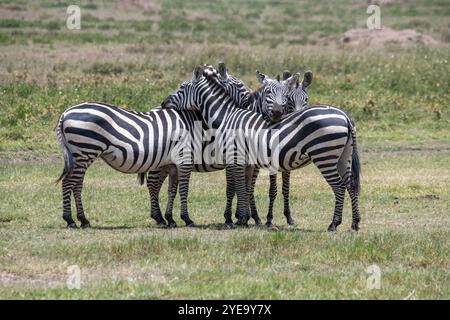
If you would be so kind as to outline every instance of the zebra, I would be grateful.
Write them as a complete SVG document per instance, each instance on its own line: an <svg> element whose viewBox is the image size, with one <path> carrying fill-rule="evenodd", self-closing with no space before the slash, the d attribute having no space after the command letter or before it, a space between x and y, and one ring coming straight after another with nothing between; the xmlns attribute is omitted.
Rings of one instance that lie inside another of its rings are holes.
<svg viewBox="0 0 450 320"><path fill-rule="evenodd" d="M288 70L283 72L283 84L288 87L287 102L283 111L283 117L295 111L299 111L307 106L308 97L307 88L312 83L312 72L310 71L305 72L301 85L299 85L299 74L292 75ZM290 187L290 171L282 171L282 188L284 211L284 215L287 221L288 225L294 225L295 223L291 213L289 197ZM273 218L273 205L277 195L277 173L269 175L270 182L269 197L269 207L266 224L269 227L273 226L272 222ZM254 170L256 177L259 170Z"/></svg>
<svg viewBox="0 0 450 320"><path fill-rule="evenodd" d="M304 74L303 79L300 85L298 76L296 79L294 84L292 83L293 79L292 80L293 75L286 69L283 74L283 81L286 85L290 84L290 89L287 97L288 101L287 106L287 110L283 113L288 114L295 111L300 111L307 107L308 99L308 95L307 90L308 86L312 83L313 75L312 71L306 71Z"/></svg>
<svg viewBox="0 0 450 320"><path fill-rule="evenodd" d="M292 75L287 69L283 74L283 81L280 85L280 79L278 75L276 80L268 79L267 76L258 71L256 72L259 82L263 85L260 89L246 95L241 98L248 109L262 114L265 119L272 122L280 121L280 115L285 116L295 111L306 107L308 99L307 88L312 83L312 71L305 72L301 85L299 85L299 74ZM225 64L219 63L219 80L228 92L238 91L243 86L242 81L228 74ZM290 172L284 171L282 174L282 190L284 205L284 214L289 225L294 225L295 223L290 210L289 201L290 177ZM273 208L277 193L277 176L275 172L269 175L270 182L269 195L269 205L266 226L271 227L273 218ZM278 108L278 112L274 112L272 108L277 108L277 104L270 101L265 101L265 96L263 88L271 93L268 97L277 96L277 90L279 99L286 95L287 101L283 100L281 108ZM250 193L250 205L252 216L258 216L254 199L254 195ZM252 183L252 191L254 187L260 169L255 168L253 172ZM227 206L227 210L231 209L231 203L227 201ZM232 184L228 182L227 186ZM231 198L227 196L227 200Z"/></svg>
<svg viewBox="0 0 450 320"><path fill-rule="evenodd" d="M220 62L218 67L219 73L211 65L204 65L204 72L216 74L229 95L237 104L240 108L252 110L261 114L268 121L278 121L286 108L286 91L285 84L281 83L278 76L277 80L270 79L258 71L258 75L264 85L265 90L257 90L258 94L251 92L241 80L233 76L229 75L225 63ZM165 169L148 173L148 181L152 181L149 187L152 199L152 210L159 213L158 194L162 184L168 173ZM226 206L224 216L230 216L232 208L232 202L234 197L235 191L233 180L230 171L226 169ZM172 170L169 176L169 184L168 199L166 209L166 216L169 215L173 207L173 203L176 193L177 175L176 170ZM205 165L203 160L202 164L194 164L192 168L192 172L210 172L225 169L225 165L218 164L210 165ZM253 190L250 197L251 216L257 225L262 224L256 208ZM270 210L272 210L274 200L273 187L275 183L275 197L276 195L276 175L275 180L271 179L270 196ZM251 188L254 190L258 169L254 171ZM201 114L195 110L193 119L201 121ZM293 224L293 219L287 215L288 223ZM186 127L193 127L193 123L187 123ZM295 82L295 76L291 81ZM204 144L204 148L209 144Z"/></svg>
<svg viewBox="0 0 450 320"><path fill-rule="evenodd" d="M189 167L190 159L180 158L190 154L181 151L189 146L186 141L189 133L179 112L172 110L153 110L149 112L133 112L109 104L94 102L87 102L67 108L61 115L56 126L56 135L62 149L64 161L64 169L57 182L62 180L63 216L68 228L78 228L72 217L71 208L71 196L73 192L77 211L77 217L83 229L91 226L84 212L81 196L85 173L94 160L101 158L114 169L124 173L142 173L175 164L180 183L181 217L188 226L195 224L188 215L187 200L188 185L190 172ZM152 212L152 217L160 224L166 224L162 216ZM192 117L193 113L185 112L183 117Z"/></svg>
<svg viewBox="0 0 450 320"><path fill-rule="evenodd" d="M281 171L290 171L304 166L313 162L332 189L335 196L335 207L332 221L327 231L335 231L337 226L341 224L344 198L346 189L350 194L352 203L352 230L359 230L360 215L358 205L358 198L360 187L360 181L359 177L360 167L359 157L356 142L356 131L354 123L348 115L340 109L327 106L317 106L294 112L287 116L278 123L268 124L261 115L252 111L237 108L233 100L227 96L225 90L216 77L212 75L203 76L202 67L195 67L192 78L184 83L179 89L164 101L164 106L178 110L199 110L208 127L218 130L217 138L226 139L229 132L248 132L249 143L257 144L256 140L262 137L266 147L270 152L270 165ZM248 205L249 179L252 168L243 155L239 156L226 163L231 171L235 185L238 199L238 224L247 225L249 216L248 211ZM256 166L261 168L264 164L262 158L268 154L260 152L257 156ZM227 216L225 223L232 223L231 217Z"/></svg>

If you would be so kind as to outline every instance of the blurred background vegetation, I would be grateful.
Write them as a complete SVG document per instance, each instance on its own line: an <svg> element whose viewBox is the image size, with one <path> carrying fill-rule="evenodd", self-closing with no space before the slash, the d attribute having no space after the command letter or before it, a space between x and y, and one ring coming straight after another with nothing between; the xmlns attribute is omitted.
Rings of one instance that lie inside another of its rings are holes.
<svg viewBox="0 0 450 320"><path fill-rule="evenodd" d="M78 1L81 11L81 30L68 30L66 26L67 8L71 1L14 1L0 0L0 156L9 157L24 151L41 154L58 154L53 129L60 113L71 105L86 101L101 101L140 111L148 110L157 105L183 81L189 77L195 65L225 61L231 73L241 78L254 90L258 85L253 72L258 69L272 77L286 69L302 72L311 69L315 77L309 92L311 104L326 103L343 107L355 119L364 147L410 145L449 141L450 60L450 2L446 0L314 1L269 1L265 0L237 1L152 0ZM382 26L392 34L383 42L384 32L366 30L367 7L370 2L380 5ZM363 31L356 40L347 33L359 29ZM416 32L413 36L399 32L406 29Z"/></svg>

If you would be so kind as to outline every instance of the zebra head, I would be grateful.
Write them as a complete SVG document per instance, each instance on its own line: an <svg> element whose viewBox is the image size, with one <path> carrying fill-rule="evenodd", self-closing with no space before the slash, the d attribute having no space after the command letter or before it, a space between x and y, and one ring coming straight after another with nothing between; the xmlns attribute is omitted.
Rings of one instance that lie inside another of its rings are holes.
<svg viewBox="0 0 450 320"><path fill-rule="evenodd" d="M253 109L258 112L262 114L266 118L273 122L278 122L285 113L287 102L288 89L284 83L280 81L280 77L278 75L276 80L267 78L268 77L257 70L256 75L258 80L263 86L255 92L259 95L259 99L255 99L259 105L256 108L254 105Z"/></svg>
<svg viewBox="0 0 450 320"><path fill-rule="evenodd" d="M228 70L224 62L220 62L218 66L218 79L220 83L227 93L237 104L241 108L248 108L250 104L251 92L244 83L244 82L237 78L231 75L229 75Z"/></svg>
<svg viewBox="0 0 450 320"><path fill-rule="evenodd" d="M288 88L288 107L289 113L295 111L300 111L307 107L308 98L307 87L311 84L313 77L312 71L305 72L301 85L300 86L299 79L299 75L298 73L291 75L289 71L285 71L283 77L284 83Z"/></svg>
<svg viewBox="0 0 450 320"><path fill-rule="evenodd" d="M176 110L198 110L198 105L196 97L196 86L204 77L204 73L208 72L208 67L204 66L203 67L197 66L194 70L191 79L187 80L181 84L179 88L174 93L170 95L162 102L161 107L164 108L172 108Z"/></svg>

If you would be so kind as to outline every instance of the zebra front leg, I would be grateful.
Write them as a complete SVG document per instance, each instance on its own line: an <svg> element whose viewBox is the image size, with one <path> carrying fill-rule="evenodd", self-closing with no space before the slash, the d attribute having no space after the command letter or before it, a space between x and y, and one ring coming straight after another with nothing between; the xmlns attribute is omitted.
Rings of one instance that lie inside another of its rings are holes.
<svg viewBox="0 0 450 320"><path fill-rule="evenodd" d="M249 198L247 190L246 179L246 169L244 165L232 164L234 165L229 165L231 171L233 175L234 185L236 190L237 198L237 210L238 218L237 225L246 226L248 225L249 213L248 211L249 207Z"/></svg>
<svg viewBox="0 0 450 320"><path fill-rule="evenodd" d="M67 224L67 228L77 228L77 226L75 222L72 217L71 206L71 196L72 190L74 186L74 182L72 181L71 181L70 177L64 177L62 181L62 185L63 207L63 218L66 222Z"/></svg>
<svg viewBox="0 0 450 320"><path fill-rule="evenodd" d="M266 226L268 227L272 227L273 225L272 220L273 222L273 207L277 194L277 175L276 173L268 175L270 179L269 196L269 205L267 217Z"/></svg>
<svg viewBox="0 0 450 320"><path fill-rule="evenodd" d="M169 228L173 228L177 226L177 225L173 218L173 211L174 199L175 199L178 187L178 175L177 168L171 166L169 170L169 174L168 195L167 204L166 208L165 217L167 219Z"/></svg>
<svg viewBox="0 0 450 320"><path fill-rule="evenodd" d="M226 175L226 206L224 214L225 221L225 225L228 227L234 227L233 221L232 218L232 204L235 192L235 190L232 172L227 168L225 169Z"/></svg>
<svg viewBox="0 0 450 320"><path fill-rule="evenodd" d="M181 213L181 219L185 222L186 226L195 226L194 222L190 218L188 212L188 198L189 184L190 176L192 169L192 165L182 165L178 168L179 184L180 203Z"/></svg>
<svg viewBox="0 0 450 320"><path fill-rule="evenodd" d="M255 187L257 178L259 173L259 169L254 167L249 191L249 196L251 217L254 219L256 225L261 225L261 220L259 217L257 210L254 194Z"/></svg>
<svg viewBox="0 0 450 320"><path fill-rule="evenodd" d="M162 185L164 181L167 176L167 170L161 170L150 171L147 176L147 187L149 192L151 205L150 214L151 218L153 218L159 226L163 226L167 224L162 216L159 203L159 195Z"/></svg>
<svg viewBox="0 0 450 320"><path fill-rule="evenodd" d="M75 200L77 211L77 218L81 223L81 228L87 228L91 227L89 222L85 216L82 201L81 195L82 191L84 178L87 167L82 167L78 166L80 167L75 167L74 171L72 175L73 178L76 177L77 181L73 189L73 192Z"/></svg>
<svg viewBox="0 0 450 320"><path fill-rule="evenodd" d="M294 225L295 222L291 215L289 201L290 178L290 172L282 172L282 189L284 204L284 214L286 218L288 225Z"/></svg>

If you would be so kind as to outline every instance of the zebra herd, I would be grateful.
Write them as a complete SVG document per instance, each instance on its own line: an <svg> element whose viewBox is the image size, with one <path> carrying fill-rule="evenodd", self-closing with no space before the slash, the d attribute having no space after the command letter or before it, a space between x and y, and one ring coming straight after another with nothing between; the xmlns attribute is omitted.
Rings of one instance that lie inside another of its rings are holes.
<svg viewBox="0 0 450 320"><path fill-rule="evenodd" d="M261 168L270 169L269 208L266 225L272 227L273 205L277 193L276 172L282 172L282 192L284 200L284 214L288 224L294 224L289 207L290 171L314 163L334 192L335 206L333 218L327 230L332 231L341 223L345 190L350 194L352 206L352 230L358 230L360 219L358 204L360 185L359 177L360 165L357 148L355 125L348 115L337 107L325 105L307 105L307 88L312 82L312 73L307 71L300 83L300 75L284 72L283 78L270 79L258 70L256 74L261 86L253 92L239 79L229 74L225 64L220 62L217 70L209 65L195 68L191 79L186 81L162 102L161 107L145 112L134 112L103 103L87 102L69 108L61 114L56 129L57 137L63 151L64 169L58 181L62 180L63 217L69 228L78 228L71 214L71 195L75 198L77 216L82 228L91 226L84 213L81 196L85 173L94 160L100 157L112 168L125 173L136 173L141 184L146 180L151 202L151 216L158 225L177 226L172 214L175 195L179 191L181 217L187 226L194 226L188 211L188 195L191 172L211 172L225 169L226 191L225 225L231 228L237 225L246 226L251 216L257 225L261 223L256 207L254 195L255 182ZM169 176L167 207L163 218L159 203L159 194L164 181ZM234 223L231 210L234 194L237 198L236 223Z"/></svg>

